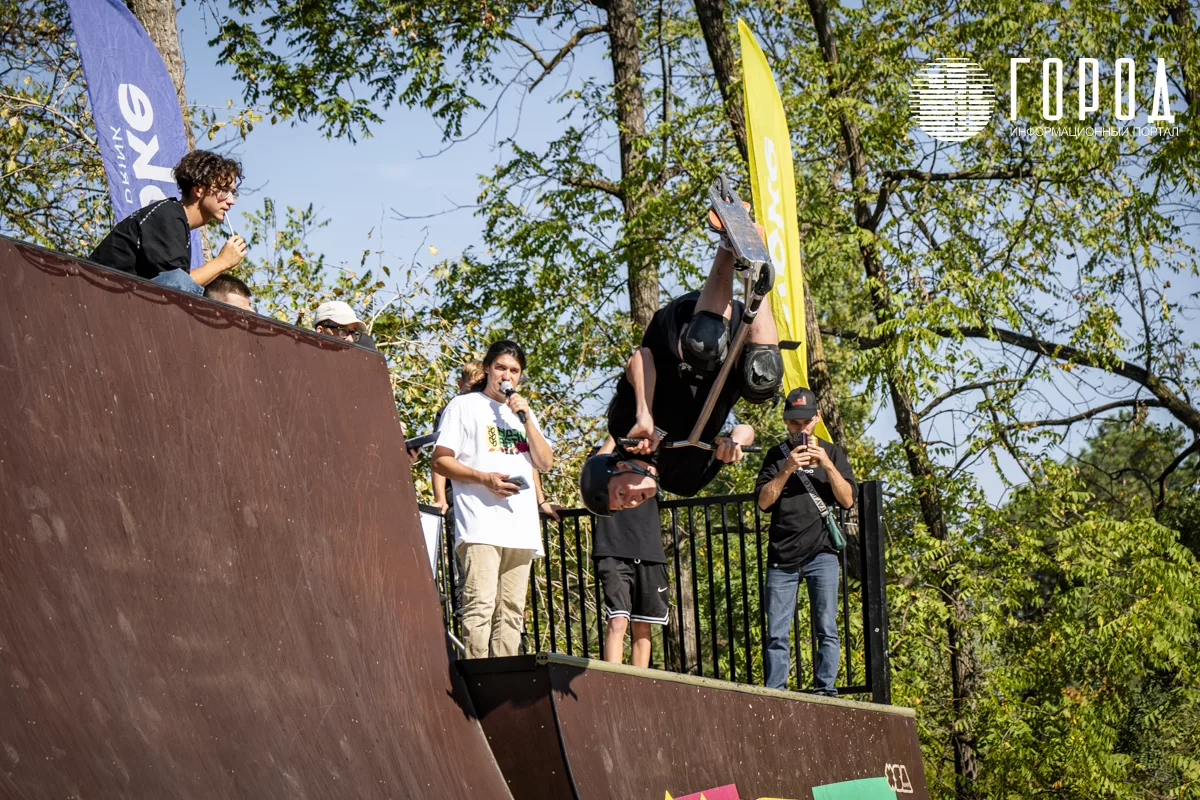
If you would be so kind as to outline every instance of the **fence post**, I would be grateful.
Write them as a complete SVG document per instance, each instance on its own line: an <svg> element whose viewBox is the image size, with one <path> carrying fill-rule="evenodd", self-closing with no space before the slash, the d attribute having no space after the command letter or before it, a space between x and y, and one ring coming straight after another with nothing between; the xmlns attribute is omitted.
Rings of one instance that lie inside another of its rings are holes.
<svg viewBox="0 0 1200 800"><path fill-rule="evenodd" d="M862 547L863 590L866 596L863 605L864 634L866 639L866 670L873 703L890 704L891 698L886 587L885 547L882 522L883 494L882 481L865 481L860 487L859 508L859 529Z"/></svg>

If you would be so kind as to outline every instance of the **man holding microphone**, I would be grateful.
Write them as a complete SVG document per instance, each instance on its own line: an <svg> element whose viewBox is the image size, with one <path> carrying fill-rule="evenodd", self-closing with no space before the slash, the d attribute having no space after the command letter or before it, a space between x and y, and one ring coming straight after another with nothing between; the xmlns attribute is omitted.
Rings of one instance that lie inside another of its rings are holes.
<svg viewBox="0 0 1200 800"><path fill-rule="evenodd" d="M468 392L451 400L443 413L432 468L452 482L455 523L455 546L464 570L462 593L462 622L467 659L518 654L531 560L542 553L533 470L549 471L553 464L553 454L526 399L516 392L527 363L524 352L514 341L498 341L489 348L483 363L484 375Z"/></svg>

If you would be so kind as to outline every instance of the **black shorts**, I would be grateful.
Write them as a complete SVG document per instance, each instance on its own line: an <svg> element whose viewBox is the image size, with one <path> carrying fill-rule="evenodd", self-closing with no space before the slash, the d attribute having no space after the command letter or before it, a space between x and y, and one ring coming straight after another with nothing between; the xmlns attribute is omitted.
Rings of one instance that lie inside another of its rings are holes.
<svg viewBox="0 0 1200 800"><path fill-rule="evenodd" d="M667 624L669 609L669 582L666 564L603 556L595 561L597 575L603 587L606 618L624 617L632 621L656 624Z"/></svg>

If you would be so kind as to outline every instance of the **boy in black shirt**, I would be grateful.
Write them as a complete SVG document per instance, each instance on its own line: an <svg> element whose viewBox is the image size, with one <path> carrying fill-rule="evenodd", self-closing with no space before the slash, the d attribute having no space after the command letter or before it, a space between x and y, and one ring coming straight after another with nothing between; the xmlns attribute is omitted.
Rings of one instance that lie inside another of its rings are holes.
<svg viewBox="0 0 1200 800"><path fill-rule="evenodd" d="M117 224L89 256L91 261L196 294L202 294L205 286L219 274L239 264L245 256L246 245L241 236L233 235L214 259L191 272L191 231L214 220L221 222L235 202L237 194L236 187L242 176L241 163L208 151L196 150L185 155L173 170L182 199L169 198L152 203L136 211Z"/></svg>
<svg viewBox="0 0 1200 800"><path fill-rule="evenodd" d="M631 662L635 667L648 667L651 654L651 624L666 625L669 611L667 560L662 545L658 502L653 498L635 507L595 519L593 553L597 576L603 588L607 627L604 651L605 661L622 664L626 629L632 628ZM610 436L598 453L610 454L616 445Z"/></svg>
<svg viewBox="0 0 1200 800"><path fill-rule="evenodd" d="M760 404L776 396L784 372L770 303L763 303L751 322L745 346L729 374L699 439L716 446L712 451L696 447L658 448L659 442L686 440L699 417L733 340L742 322L743 304L731 296L735 259L727 243L722 240L703 290L682 295L657 312L644 333L640 348L629 359L608 410L608 431L615 441L623 437L641 439L640 444L626 448L618 444L613 454L594 456L585 463L579 484L584 505L597 516L636 506L655 494L658 488L683 496L694 496L717 475L723 464L742 460L742 448L754 442L754 431L750 425L736 425L728 437L716 437L739 397Z"/></svg>
<svg viewBox="0 0 1200 800"><path fill-rule="evenodd" d="M814 392L799 387L787 395L783 415L790 437L766 453L756 486L759 509L771 511L766 586L767 620L765 686L785 690L790 662L789 634L796 607L799 580L802 574L809 589L811 620L818 644L814 667L815 693L834 697L840 650L837 622L839 564L837 554L817 505L798 473L802 471L830 514L835 503L848 509L853 506L856 490L854 475L845 454L834 444L819 440L813 432L820 417ZM793 441L802 435L806 442Z"/></svg>

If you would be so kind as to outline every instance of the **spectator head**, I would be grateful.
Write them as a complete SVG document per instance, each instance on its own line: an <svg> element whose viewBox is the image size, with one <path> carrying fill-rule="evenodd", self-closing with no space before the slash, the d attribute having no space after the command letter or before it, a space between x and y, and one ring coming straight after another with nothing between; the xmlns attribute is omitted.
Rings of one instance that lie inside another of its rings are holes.
<svg viewBox="0 0 1200 800"><path fill-rule="evenodd" d="M235 204L238 185L242 177L242 168L239 162L209 151L193 150L185 155L175 167L173 173L180 191L181 201L186 205L197 204L204 222L225 220L226 212Z"/></svg>
<svg viewBox="0 0 1200 800"><path fill-rule="evenodd" d="M464 364L457 385L459 392L464 393L470 392L475 384L484 378L484 369L482 361L475 359Z"/></svg>
<svg viewBox="0 0 1200 800"><path fill-rule="evenodd" d="M226 273L222 273L215 278L204 288L204 296L221 303L239 308L246 311L251 311L252 294L249 288L242 280Z"/></svg>
<svg viewBox="0 0 1200 800"><path fill-rule="evenodd" d="M483 361L483 375L471 387L472 391L486 391L495 396L503 395L500 386L505 380L509 380L514 388L518 387L526 365L526 357L522 348L514 342L507 340L500 340L490 346Z"/></svg>
<svg viewBox="0 0 1200 800"><path fill-rule="evenodd" d="M821 417L815 393L806 388L796 388L789 393L784 403L783 418L788 431L792 433L812 433Z"/></svg>
<svg viewBox="0 0 1200 800"><path fill-rule="evenodd" d="M315 330L320 333L338 338L351 343L357 342L367 331L365 324L358 319L354 311L347 303L340 301L329 301L321 304L317 309L315 316Z"/></svg>

